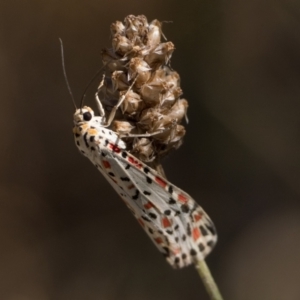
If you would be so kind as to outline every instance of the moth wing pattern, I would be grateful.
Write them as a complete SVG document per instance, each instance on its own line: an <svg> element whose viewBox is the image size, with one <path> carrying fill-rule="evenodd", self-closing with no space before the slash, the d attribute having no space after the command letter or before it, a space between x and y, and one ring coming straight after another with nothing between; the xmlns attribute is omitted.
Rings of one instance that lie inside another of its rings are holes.
<svg viewBox="0 0 300 300"><path fill-rule="evenodd" d="M77 109L74 115L75 126L73 130L75 142L80 152L94 164L118 193L154 243L174 268L180 268L196 262L205 258L209 254L216 242L217 237L213 223L201 207L186 193L163 178L155 171L126 151L126 144L116 133L102 125L102 118L94 116L93 110L86 106L81 109Z"/></svg>
<svg viewBox="0 0 300 300"><path fill-rule="evenodd" d="M213 223L201 207L187 194L158 175L156 171L144 164L136 158L124 150L122 150L116 145L114 140L110 140L106 147L98 147L99 153L95 152L92 161L97 161L97 165L103 166L100 170L121 197L146 232L157 247L163 254L171 265L175 268L181 268L204 258L212 249L216 242L217 238Z"/></svg>
<svg viewBox="0 0 300 300"><path fill-rule="evenodd" d="M124 170L123 165L118 162L111 152L105 149L101 149L102 155L96 158L98 168L107 180L112 186L132 213L142 227L146 232L157 247L161 253L168 253L169 245L168 239L166 237L153 222L147 211L149 208L149 204L147 205L148 202L144 195L141 194L140 190L135 187L130 178L126 169L127 165Z"/></svg>
<svg viewBox="0 0 300 300"><path fill-rule="evenodd" d="M147 191L152 193L147 195L147 203L151 203L154 207L145 212L151 217L153 213L157 213L157 218L152 219L160 232L161 230L169 242L169 253L166 254L166 258L173 267L182 267L205 258L211 251L217 240L216 230L211 220L201 207L187 194L180 189L159 176L156 171L142 164L142 167L132 167L128 175L135 186L143 193ZM118 163L125 166L127 162L119 156ZM133 160L137 161L133 156L127 156Z"/></svg>

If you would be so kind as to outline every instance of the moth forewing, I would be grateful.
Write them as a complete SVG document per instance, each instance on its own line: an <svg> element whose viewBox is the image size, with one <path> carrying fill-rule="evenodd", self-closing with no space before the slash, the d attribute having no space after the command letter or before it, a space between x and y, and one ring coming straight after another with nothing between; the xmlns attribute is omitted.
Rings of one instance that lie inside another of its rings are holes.
<svg viewBox="0 0 300 300"><path fill-rule="evenodd" d="M88 157L104 176L120 196L154 243L174 268L180 268L202 259L211 251L216 242L217 238L213 223L199 205L187 194L163 178L154 170L126 151L126 143L113 131L104 127L102 117L95 117L92 109L85 106L74 113L74 132L75 142L81 153Z"/></svg>

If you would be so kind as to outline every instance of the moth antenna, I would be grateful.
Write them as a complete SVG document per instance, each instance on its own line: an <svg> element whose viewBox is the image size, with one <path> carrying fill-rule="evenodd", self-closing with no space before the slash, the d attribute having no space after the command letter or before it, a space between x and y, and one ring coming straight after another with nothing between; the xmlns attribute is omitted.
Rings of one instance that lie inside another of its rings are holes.
<svg viewBox="0 0 300 300"><path fill-rule="evenodd" d="M65 80L69 93L71 96L73 104L74 106L76 111L77 108L72 91L69 84L66 72L64 56L63 42L62 41L60 37L59 39L61 47L61 54L62 62L63 72Z"/></svg>

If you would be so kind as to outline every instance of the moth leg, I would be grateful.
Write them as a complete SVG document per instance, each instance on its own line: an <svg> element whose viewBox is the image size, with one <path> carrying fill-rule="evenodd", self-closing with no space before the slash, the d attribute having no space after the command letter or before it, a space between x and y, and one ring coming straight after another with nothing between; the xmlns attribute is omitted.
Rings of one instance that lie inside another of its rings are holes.
<svg viewBox="0 0 300 300"><path fill-rule="evenodd" d="M111 123L113 120L117 111L117 110L123 102L128 93L132 88L136 81L137 77L136 77L131 85L128 89L126 93L120 98L118 102L113 108L111 111L111 112L107 121L106 124L102 125L105 127L107 127L111 125Z"/></svg>
<svg viewBox="0 0 300 300"><path fill-rule="evenodd" d="M99 96L99 92L104 83L104 81L105 75L103 75L102 81L100 83L95 94L95 98L97 106L99 112L101 117L105 117L105 112L100 99Z"/></svg>
<svg viewBox="0 0 300 300"><path fill-rule="evenodd" d="M169 131L175 128L176 124L176 122L177 121L173 120L172 125L170 127L166 127L150 133L140 134L136 134L126 133L120 134L119 132L119 135L122 139L122 137L135 138L150 137L161 134L165 132Z"/></svg>
<svg viewBox="0 0 300 300"><path fill-rule="evenodd" d="M150 133L140 134L133 134L127 133L119 134L119 135L121 138L126 137L130 138L147 137L151 137L157 135L166 131L167 130L169 130L169 128L167 129L162 129L158 131Z"/></svg>

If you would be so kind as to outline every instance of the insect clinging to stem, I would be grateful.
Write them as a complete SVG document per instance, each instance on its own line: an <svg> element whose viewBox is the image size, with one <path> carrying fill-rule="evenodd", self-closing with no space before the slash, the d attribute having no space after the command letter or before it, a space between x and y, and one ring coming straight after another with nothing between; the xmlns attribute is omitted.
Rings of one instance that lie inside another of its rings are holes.
<svg viewBox="0 0 300 300"><path fill-rule="evenodd" d="M217 237L214 225L206 213L195 201L192 197L168 181L157 172L128 151L126 143L119 134L107 128L114 117L116 111L123 99L121 97L118 103L107 119L100 99L96 96L96 102L100 116L96 116L91 108L83 105L84 94L78 109L76 105L66 76L62 41L60 40L65 79L75 107L75 112L73 117L74 125L73 131L76 145L80 152L89 159L108 181L121 198L158 249L165 257L172 267L180 268L204 259L211 251L216 243ZM131 85L126 92L130 91L135 82L133 77Z"/></svg>

